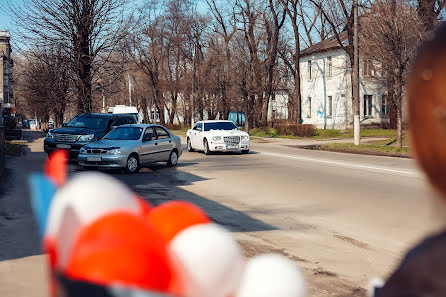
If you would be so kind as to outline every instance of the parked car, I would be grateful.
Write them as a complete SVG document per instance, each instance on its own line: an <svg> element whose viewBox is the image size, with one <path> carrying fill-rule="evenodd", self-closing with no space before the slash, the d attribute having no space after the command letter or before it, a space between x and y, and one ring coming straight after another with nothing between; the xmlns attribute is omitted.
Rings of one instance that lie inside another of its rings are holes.
<svg viewBox="0 0 446 297"><path fill-rule="evenodd" d="M54 129L55 128L55 124L54 120L50 119L48 122L48 129Z"/></svg>
<svg viewBox="0 0 446 297"><path fill-rule="evenodd" d="M188 151L201 150L207 155L214 151L240 151L245 154L249 153L250 143L250 138L248 133L238 130L232 121L217 121L203 121L197 122L193 128L187 131L187 145Z"/></svg>
<svg viewBox="0 0 446 297"><path fill-rule="evenodd" d="M121 168L130 173L134 173L138 172L141 166L149 163L158 162L166 162L169 167L177 166L178 160L182 153L181 141L179 137L172 134L167 128L158 125L144 124L122 125L112 130L99 141L87 145L82 148L78 157L78 163L85 168L92 167L115 168Z"/></svg>
<svg viewBox="0 0 446 297"><path fill-rule="evenodd" d="M135 123L134 117L127 115L101 114L80 114L75 117L69 122L61 127L49 131L44 141L44 151L49 154L55 150L60 148L69 150L70 158L76 158L81 148L90 143L102 139L102 137L116 127L122 125Z"/></svg>
<svg viewBox="0 0 446 297"><path fill-rule="evenodd" d="M108 113L115 114L127 114L132 115L135 119L137 123L142 123L143 121L143 116L142 112L139 112L137 108L133 106L119 105L117 105L113 107L109 107L108 112Z"/></svg>

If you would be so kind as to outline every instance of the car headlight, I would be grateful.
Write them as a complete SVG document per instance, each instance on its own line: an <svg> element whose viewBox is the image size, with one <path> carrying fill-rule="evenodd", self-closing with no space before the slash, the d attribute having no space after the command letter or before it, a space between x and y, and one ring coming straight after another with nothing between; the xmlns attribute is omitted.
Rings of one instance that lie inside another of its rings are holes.
<svg viewBox="0 0 446 297"><path fill-rule="evenodd" d="M241 137L242 141L249 141L249 136L243 136Z"/></svg>
<svg viewBox="0 0 446 297"><path fill-rule="evenodd" d="M46 136L47 138L54 139L54 135L49 131Z"/></svg>
<svg viewBox="0 0 446 297"><path fill-rule="evenodd" d="M220 136L214 136L213 139L214 141L218 141L222 139L222 137Z"/></svg>
<svg viewBox="0 0 446 297"><path fill-rule="evenodd" d="M87 142L92 140L93 139L95 135L94 134L91 134L87 135L83 135L79 137L79 141L83 142Z"/></svg>
<svg viewBox="0 0 446 297"><path fill-rule="evenodd" d="M86 154L87 153L87 149L84 147L83 146L80 150L80 154Z"/></svg>
<svg viewBox="0 0 446 297"><path fill-rule="evenodd" d="M109 154L122 154L122 150L119 148L115 148L110 150L106 153Z"/></svg>

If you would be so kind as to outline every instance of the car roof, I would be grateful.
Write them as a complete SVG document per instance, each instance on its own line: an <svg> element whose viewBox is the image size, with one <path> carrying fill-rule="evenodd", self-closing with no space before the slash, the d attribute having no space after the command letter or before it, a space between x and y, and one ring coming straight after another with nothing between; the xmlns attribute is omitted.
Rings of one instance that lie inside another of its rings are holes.
<svg viewBox="0 0 446 297"><path fill-rule="evenodd" d="M132 115L128 114L117 114L99 113L83 113L78 115L87 116L89 115L94 116L105 117L109 118L114 117L133 117Z"/></svg>
<svg viewBox="0 0 446 297"><path fill-rule="evenodd" d="M209 123L224 122L228 122L233 123L232 121L226 120L203 120L205 121L200 121L197 123Z"/></svg>
<svg viewBox="0 0 446 297"><path fill-rule="evenodd" d="M118 127L137 127L141 128L154 127L162 127L166 129L167 129L167 128L161 125L155 124L124 124L126 125L122 125Z"/></svg>

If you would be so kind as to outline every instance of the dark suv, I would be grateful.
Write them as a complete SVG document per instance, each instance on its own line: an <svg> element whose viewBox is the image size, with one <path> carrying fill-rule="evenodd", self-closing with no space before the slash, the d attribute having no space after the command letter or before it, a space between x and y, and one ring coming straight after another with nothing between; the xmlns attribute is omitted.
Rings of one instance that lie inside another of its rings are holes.
<svg viewBox="0 0 446 297"><path fill-rule="evenodd" d="M44 141L44 149L47 155L60 148L69 150L70 158L76 158L81 148L88 143L96 141L100 139L112 129L117 126L128 124L134 124L135 120L133 116L125 114L80 114L75 117L68 123L63 125L63 127L54 129L49 131Z"/></svg>

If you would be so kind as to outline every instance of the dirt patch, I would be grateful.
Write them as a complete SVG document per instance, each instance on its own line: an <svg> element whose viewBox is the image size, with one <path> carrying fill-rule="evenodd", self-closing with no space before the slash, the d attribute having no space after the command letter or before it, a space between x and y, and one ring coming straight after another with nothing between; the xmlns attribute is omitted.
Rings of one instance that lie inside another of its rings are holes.
<svg viewBox="0 0 446 297"><path fill-rule="evenodd" d="M349 243L358 247L366 249L370 249L370 248L367 244L349 237L341 235L336 234L333 236L339 239Z"/></svg>
<svg viewBox="0 0 446 297"><path fill-rule="evenodd" d="M322 268L318 268L313 270L314 271L314 275L322 275L330 277L337 277L339 276L335 273L323 270Z"/></svg>
<svg viewBox="0 0 446 297"><path fill-rule="evenodd" d="M306 268L302 269L308 286L308 296L329 297L363 297L367 296L367 291L356 284L341 278L336 273L325 270L321 267L313 269ZM302 263L301 265L311 265L311 262L288 253L283 249L273 247L246 240L240 240L239 243L245 256L249 258L262 254L269 253L275 253L283 255L296 262L298 266Z"/></svg>

